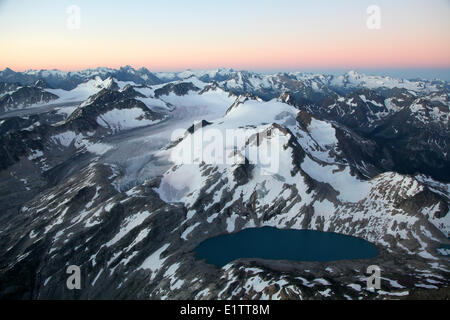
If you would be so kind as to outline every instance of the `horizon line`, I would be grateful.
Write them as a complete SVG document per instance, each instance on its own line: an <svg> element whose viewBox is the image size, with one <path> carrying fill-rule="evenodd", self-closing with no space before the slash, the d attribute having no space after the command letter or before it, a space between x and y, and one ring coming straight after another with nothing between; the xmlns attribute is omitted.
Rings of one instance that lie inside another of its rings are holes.
<svg viewBox="0 0 450 320"><path fill-rule="evenodd" d="M74 73L87 70L105 69L118 70L125 68L131 68L135 70L145 69L152 73L179 73L187 71L203 71L228 70L238 72L246 71L263 74L278 73L292 73L319 74L328 75L345 74L354 71L361 74L369 76L378 76L407 79L418 79L437 80L450 81L450 66L434 67L381 67L319 67L304 67L282 68L247 68L221 67L173 69L166 70L162 69L152 69L145 65L137 67L129 64L114 67L102 66L71 69L57 68L42 68L40 69L26 68L13 69L13 67L5 66L2 71L10 70L14 72L21 73L32 71L57 71L70 73ZM401 72L429 72L434 73L439 72L444 73L439 76L436 73L433 77L430 74L426 76L418 74L417 75L411 74L407 76L400 76ZM393 72L398 74L396 75L388 74Z"/></svg>
<svg viewBox="0 0 450 320"><path fill-rule="evenodd" d="M30 67L26 68L22 67L16 67L5 65L3 66L3 70L8 69L18 72L22 72L31 70L35 71L46 70L55 70L69 72L73 72L85 70L102 68L109 69L116 69L130 67L136 70L142 69L144 68L148 70L159 70L157 72L179 72L189 70L209 70L230 69L235 71L254 70L295 70L306 69L310 70L315 69L345 70L370 69L374 70L378 69L391 70L427 70L450 69L450 65L434 66L393 66L389 65L383 66L326 66L304 66L282 67L244 67L222 66L189 67L171 68L163 69L159 68L155 69L146 65L141 65L137 66L128 64L122 64L124 65L112 66L101 65L71 68L51 67Z"/></svg>

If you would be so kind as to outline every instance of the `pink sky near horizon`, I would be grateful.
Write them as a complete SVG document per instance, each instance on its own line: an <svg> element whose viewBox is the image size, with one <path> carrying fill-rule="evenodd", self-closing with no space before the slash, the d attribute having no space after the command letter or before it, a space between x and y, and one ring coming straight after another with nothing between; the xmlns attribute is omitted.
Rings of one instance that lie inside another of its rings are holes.
<svg viewBox="0 0 450 320"><path fill-rule="evenodd" d="M101 45L97 46L89 45L89 50L73 47L69 44L51 48L52 54L48 53L48 47L37 44L30 48L30 43L20 45L23 49L3 51L0 68L9 67L18 71L29 69L46 69L77 70L93 67L103 66L116 68L127 64L136 67L145 67L156 70L180 70L188 68L194 69L224 67L238 68L263 69L268 67L281 69L301 67L312 68L354 68L393 67L397 68L440 67L450 67L450 49L439 42L425 42L421 44L405 43L389 43L385 42L383 46L377 43L366 43L334 45L330 43L317 44L310 46L306 43L269 47L271 48L243 44L232 47L201 47L167 45L162 49L140 46L121 47ZM34 51L32 60L28 57L30 51Z"/></svg>
<svg viewBox="0 0 450 320"><path fill-rule="evenodd" d="M356 1L351 13L348 8L337 14L324 11L314 18L312 12L320 12L309 3L310 8L298 7L299 12L306 11L301 19L294 15L284 18L276 16L242 22L242 17L234 21L229 19L212 25L219 17L211 17L197 13L212 27L205 27L188 16L174 25L163 20L163 9L155 13L154 19L160 18L156 28L133 20L118 24L112 21L123 18L120 8L112 8L109 16L103 17L96 8L87 2L79 1L83 13L81 29L69 31L66 27L65 0L52 10L59 10L63 13L51 20L45 19L32 11L24 13L7 1L0 9L0 70L8 67L20 72L29 69L48 69L77 70L102 66L115 68L125 65L136 67L146 67L151 70L164 71L226 67L237 69L363 68L450 68L450 22L448 2L436 0L425 6L425 2L411 0L410 13L399 15L405 8L383 5L381 30L369 30L366 26L366 5ZM16 9L21 15L19 21L13 17ZM45 7L36 10L51 10Z"/></svg>

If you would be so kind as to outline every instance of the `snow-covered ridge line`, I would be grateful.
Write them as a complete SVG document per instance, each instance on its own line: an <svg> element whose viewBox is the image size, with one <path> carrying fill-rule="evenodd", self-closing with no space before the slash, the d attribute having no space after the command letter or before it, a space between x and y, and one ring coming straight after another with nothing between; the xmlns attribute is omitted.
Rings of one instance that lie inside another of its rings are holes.
<svg viewBox="0 0 450 320"><path fill-rule="evenodd" d="M341 75L337 75L303 72L298 71L286 72L277 72L269 73L250 71L239 71L228 68L221 68L209 70L188 70L176 72L152 72L145 68L135 69L129 66L125 66L117 69L103 67L87 69L75 71L63 71L55 69L49 70L28 70L21 72L15 72L8 68L0 72L0 81L6 81L6 79L19 79L21 76L36 80L43 79L50 80L50 82L55 83L59 80L75 79L80 83L81 79L85 81L99 76L103 79L113 76L122 81L134 81L140 84L152 84L165 83L177 80L183 80L194 77L206 82L216 81L221 82L233 80L239 85L243 78L253 78L252 83L255 86L260 87L273 85L277 78L285 77L294 79L303 82L312 88L317 89L324 85L341 87L362 86L369 88L378 88L382 87L391 88L397 87L415 91L431 90L437 86L431 83L437 83L445 85L448 82L437 79L430 80L424 79L416 80L410 80L388 76L368 75L354 71L349 71Z"/></svg>

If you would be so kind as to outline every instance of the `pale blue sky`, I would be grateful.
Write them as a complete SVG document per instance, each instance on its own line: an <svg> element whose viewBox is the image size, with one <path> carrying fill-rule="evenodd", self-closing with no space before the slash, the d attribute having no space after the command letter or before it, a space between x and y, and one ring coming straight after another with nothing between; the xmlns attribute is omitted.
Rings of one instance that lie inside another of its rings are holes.
<svg viewBox="0 0 450 320"><path fill-rule="evenodd" d="M349 69L400 68L445 69L450 67L450 0L444 0L302 0L181 0L159 1L130 0L126 1L96 0L0 0L0 51L3 52L0 67L10 66L17 69L54 67L65 69L91 67L99 65L116 66L127 64L138 67L145 66L151 69L170 69L228 67L247 69L303 69L334 68ZM66 8L73 3L81 8L81 28L75 31L66 29ZM370 30L366 27L367 7L374 4L381 8L381 30Z"/></svg>

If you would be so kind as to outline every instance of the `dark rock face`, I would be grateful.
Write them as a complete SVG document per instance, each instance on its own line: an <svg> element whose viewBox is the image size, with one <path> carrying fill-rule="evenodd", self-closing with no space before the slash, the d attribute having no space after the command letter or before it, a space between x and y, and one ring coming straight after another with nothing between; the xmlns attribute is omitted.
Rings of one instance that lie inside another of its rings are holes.
<svg viewBox="0 0 450 320"><path fill-rule="evenodd" d="M232 78L234 70L232 69L219 69L217 73L216 74L212 76L208 74L206 74L202 76L198 77L200 78L198 79L204 82L220 82L229 80Z"/></svg>
<svg viewBox="0 0 450 320"><path fill-rule="evenodd" d="M43 146L42 142L36 137L41 136L46 136L45 132L50 128L44 125L39 127L32 131L20 130L10 130L5 134L0 135L0 170L3 170L7 168L11 165L20 160L20 157L24 156L30 152L30 150L42 150Z"/></svg>
<svg viewBox="0 0 450 320"><path fill-rule="evenodd" d="M187 129L187 132L191 134L192 134L196 131L212 124L212 123L205 120L203 120L198 123L194 125L193 125Z"/></svg>
<svg viewBox="0 0 450 320"><path fill-rule="evenodd" d="M258 89L260 88L255 88L252 84L252 79L258 79L253 73L245 71L239 71L234 74L229 81L225 82L222 86L225 90L229 91L238 96L241 95L251 94L260 97L261 99L268 100L272 99L276 97L280 94L275 88L271 87L266 88L263 90ZM231 80L236 84L240 84L237 86L227 84Z"/></svg>
<svg viewBox="0 0 450 320"><path fill-rule="evenodd" d="M198 88L190 82L183 82L175 84L171 83L166 85L159 89L155 89L154 96L157 98L168 95L171 93L173 93L179 96L183 96L189 93L189 91L200 91L200 89Z"/></svg>
<svg viewBox="0 0 450 320"><path fill-rule="evenodd" d="M238 186L240 186L244 185L249 182L252 176L252 170L253 166L251 165L247 159L245 159L244 163L237 166L233 173L234 178Z"/></svg>
<svg viewBox="0 0 450 320"><path fill-rule="evenodd" d="M299 104L297 105L307 104L304 102L296 102L294 98L292 96L290 92L286 91L287 92L283 92L279 97L279 100L285 103L290 105L294 105Z"/></svg>
<svg viewBox="0 0 450 320"><path fill-rule="evenodd" d="M16 91L21 85L18 83L0 82L0 96L1 96L7 93Z"/></svg>
<svg viewBox="0 0 450 320"><path fill-rule="evenodd" d="M51 88L47 83L45 80L41 79L40 79L36 81L33 86L37 88L44 89Z"/></svg>
<svg viewBox="0 0 450 320"><path fill-rule="evenodd" d="M46 103L59 97L49 92L44 91L37 87L25 87L17 87L14 92L7 93L0 97L0 112L4 112L10 110L20 108L24 108L34 104L41 103ZM2 87L6 88L7 84Z"/></svg>
<svg viewBox="0 0 450 320"><path fill-rule="evenodd" d="M0 71L0 81L10 83L18 83L24 85L29 85L33 83L38 80L37 78L18 72L16 72L9 68L4 69L6 70Z"/></svg>
<svg viewBox="0 0 450 320"><path fill-rule="evenodd" d="M420 211L420 208L437 204L437 210L433 214L432 218L441 218L445 217L449 210L449 206L446 200L443 196L433 192L427 188L422 191L418 193L413 197L405 200L402 200L396 205L397 207L407 211L414 212Z"/></svg>
<svg viewBox="0 0 450 320"><path fill-rule="evenodd" d="M8 133L18 131L25 128L29 127L40 120L40 117L37 115L33 115L29 117L13 117L2 120L1 124L0 125L0 135L3 136L7 134Z"/></svg>
<svg viewBox="0 0 450 320"><path fill-rule="evenodd" d="M128 98L131 99L138 98L145 98L145 96L137 91L130 85L126 85L122 90L121 92Z"/></svg>
<svg viewBox="0 0 450 320"><path fill-rule="evenodd" d="M131 81L137 84L144 85L153 85L162 83L162 81L147 69L143 68L136 70L129 66L125 66L116 71L111 73L111 76L115 78L120 81Z"/></svg>
<svg viewBox="0 0 450 320"><path fill-rule="evenodd" d="M152 120L163 119L162 115L147 108L144 103L128 96L132 93L130 89L125 90L121 92L107 89L103 89L98 93L91 97L87 105L78 108L69 116L64 125L65 129L70 129L82 132L99 129L99 125L97 121L97 117L111 110L116 109L120 110L138 108L144 113L147 119Z"/></svg>
<svg viewBox="0 0 450 320"><path fill-rule="evenodd" d="M434 102L427 99L420 99L415 101L411 107L405 107L384 122L370 133L369 137L378 143L378 145L383 145L390 153L394 163L394 169L401 173L413 174L416 173L423 173L431 176L438 180L446 182L450 182L450 175L447 170L450 166L450 155L448 152L450 144L450 126L448 120L449 111L447 106L439 102ZM448 118L440 120L435 118L439 116Z"/></svg>
<svg viewBox="0 0 450 320"><path fill-rule="evenodd" d="M389 111L385 105L385 98L373 90L365 89L359 89L341 96L329 96L314 104L308 105L307 110L320 118L332 120L337 122L353 130L366 133L371 131L382 120L389 115ZM286 103L297 106L301 108L305 104L289 95L289 99Z"/></svg>
<svg viewBox="0 0 450 320"><path fill-rule="evenodd" d="M55 88L60 88L66 90L71 90L88 79L78 75L70 75L66 77L61 75L55 74L50 73L48 74L43 71L41 71L36 74L28 74L14 71L8 68L7 67L4 71L0 71L0 81L20 83L22 85L34 85L37 81L44 80L50 87Z"/></svg>

